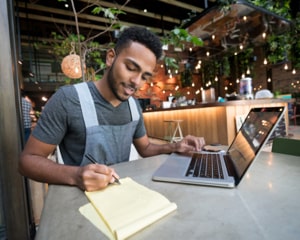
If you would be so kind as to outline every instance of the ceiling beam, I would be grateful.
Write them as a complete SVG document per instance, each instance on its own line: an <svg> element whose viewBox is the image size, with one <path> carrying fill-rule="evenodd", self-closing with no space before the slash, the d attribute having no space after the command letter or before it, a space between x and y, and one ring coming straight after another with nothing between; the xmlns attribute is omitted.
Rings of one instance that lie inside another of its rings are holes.
<svg viewBox="0 0 300 240"><path fill-rule="evenodd" d="M162 16L158 14L150 12L145 12L142 10L125 6L121 9L125 12L131 13L139 15L146 17L152 18L169 22L177 24L180 24L180 19L178 19L166 16ZM101 1L97 1L101 6L109 8L121 8L121 5L116 4L99 0ZM82 2L91 3L91 0L79 0Z"/></svg>
<svg viewBox="0 0 300 240"><path fill-rule="evenodd" d="M200 13L205 9L197 7L195 5L191 5L180 1L172 0L159 0L159 1L175 6L183 8Z"/></svg>
<svg viewBox="0 0 300 240"><path fill-rule="evenodd" d="M22 18L28 18L34 20L41 21L50 22L54 24L61 24L73 26L76 26L75 21L63 19L64 18L52 17L47 17L41 14L41 15L34 14L30 14L20 11L19 13L19 17ZM41 11L39 12L44 12L64 15L65 16L74 17L74 16L73 12L67 11L65 10L48 7L43 6L35 4L27 4L27 9ZM110 23L109 19L103 17L88 15L90 14L79 14L78 17L80 19L84 19L89 21L93 21L97 22L110 24ZM79 27L90 29L93 29L103 31L108 29L106 28L108 27L95 24L79 22ZM139 24L122 21L118 22L125 26L139 26L144 27L144 25L139 25ZM152 27L148 28L154 32L161 33L161 28L157 28ZM19 7L21 8L25 8L25 4L23 3L19 3ZM170 31L164 31L167 33Z"/></svg>

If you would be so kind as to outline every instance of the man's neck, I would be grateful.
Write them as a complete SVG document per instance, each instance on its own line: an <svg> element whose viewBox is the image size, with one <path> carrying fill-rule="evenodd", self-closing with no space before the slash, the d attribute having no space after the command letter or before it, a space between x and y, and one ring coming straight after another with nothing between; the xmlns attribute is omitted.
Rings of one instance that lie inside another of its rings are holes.
<svg viewBox="0 0 300 240"><path fill-rule="evenodd" d="M102 79L95 82L95 85L97 89L105 100L109 102L112 106L116 107L121 104L121 101L117 99L111 90L107 81L107 77L106 79L105 76Z"/></svg>

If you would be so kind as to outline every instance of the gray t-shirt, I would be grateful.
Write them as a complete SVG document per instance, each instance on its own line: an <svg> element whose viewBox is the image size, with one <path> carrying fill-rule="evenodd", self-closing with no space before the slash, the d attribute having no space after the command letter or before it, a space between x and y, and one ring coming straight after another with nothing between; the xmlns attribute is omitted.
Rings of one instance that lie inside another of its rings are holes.
<svg viewBox="0 0 300 240"><path fill-rule="evenodd" d="M79 165L82 159L84 153L86 137L86 132L78 95L74 87L74 86L62 86L49 100L45 107L37 124L33 131L33 136L43 142L50 144L59 145L63 159L71 165ZM93 82L89 82L88 85L95 104L99 125L123 125L132 121L131 114L128 101L122 102L119 106L115 107L113 106L102 97ZM146 134L142 112L142 111L137 100L136 102L140 116L140 118L133 138L140 138Z"/></svg>

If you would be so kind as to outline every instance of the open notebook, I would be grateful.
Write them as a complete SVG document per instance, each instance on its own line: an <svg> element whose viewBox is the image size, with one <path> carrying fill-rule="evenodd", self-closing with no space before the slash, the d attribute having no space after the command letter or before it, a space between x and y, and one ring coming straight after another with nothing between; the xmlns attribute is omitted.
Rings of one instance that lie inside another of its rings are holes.
<svg viewBox="0 0 300 240"><path fill-rule="evenodd" d="M196 152L188 155L176 154L171 154L163 164L158 169L153 176L153 180L191 184L225 187L233 187L237 186L251 164L257 156L283 116L285 111L285 107L266 107L262 108L252 108L244 121L235 138L227 151L221 151L217 153L207 152Z"/></svg>
<svg viewBox="0 0 300 240"><path fill-rule="evenodd" d="M133 181L131 178L120 179L121 184L112 184L103 190L92 192L84 192L90 201L90 203L83 206L78 210L97 227L110 239L125 239L177 209L177 205L171 202L161 194Z"/></svg>

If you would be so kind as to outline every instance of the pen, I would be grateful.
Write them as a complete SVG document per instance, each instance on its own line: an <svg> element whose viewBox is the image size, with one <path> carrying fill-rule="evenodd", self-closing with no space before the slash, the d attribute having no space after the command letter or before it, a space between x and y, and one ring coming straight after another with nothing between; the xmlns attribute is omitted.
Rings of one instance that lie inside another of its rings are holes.
<svg viewBox="0 0 300 240"><path fill-rule="evenodd" d="M92 162L92 163L97 164L97 162L91 155L87 154L86 155L87 159ZM112 175L115 180L116 183L121 184L121 183L118 178L113 175Z"/></svg>

